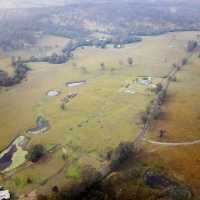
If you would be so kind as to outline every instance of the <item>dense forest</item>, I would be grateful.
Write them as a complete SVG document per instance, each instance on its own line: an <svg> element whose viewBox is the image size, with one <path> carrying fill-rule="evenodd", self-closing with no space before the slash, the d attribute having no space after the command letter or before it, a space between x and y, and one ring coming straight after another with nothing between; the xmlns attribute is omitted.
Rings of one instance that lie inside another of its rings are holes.
<svg viewBox="0 0 200 200"><path fill-rule="evenodd" d="M128 35L153 35L160 34L171 31L185 31L198 30L200 22L199 3L194 1L189 3L176 3L170 2L164 3L154 2L156 3L138 2L140 1L120 2L115 2L91 3L91 2L83 4L73 4L48 8L45 7L41 8L3 9L1 10L0 19L0 27L1 31L0 36L0 47L6 50L22 48L25 48L35 43L40 36L47 34L51 34L76 39L85 39L90 38L93 33L105 33L117 37Z"/></svg>

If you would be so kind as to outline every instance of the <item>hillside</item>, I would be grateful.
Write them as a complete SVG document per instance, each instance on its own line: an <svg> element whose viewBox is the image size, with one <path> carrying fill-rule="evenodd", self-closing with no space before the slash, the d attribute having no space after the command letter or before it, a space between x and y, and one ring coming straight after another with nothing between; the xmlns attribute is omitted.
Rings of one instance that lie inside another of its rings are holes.
<svg viewBox="0 0 200 200"><path fill-rule="evenodd" d="M85 40L97 33L109 34L116 39L129 35L156 35L174 31L184 31L199 30L200 20L200 12L199 14L200 5L194 2L181 4L175 3L165 3L157 2L151 3L134 1L132 2L125 2L113 1L115 2L87 3L81 3L56 7L44 8L46 7L37 8L11 9L7 9L1 12L0 17L0 29L2 30L0 34L0 47L6 50L14 48L26 48L36 42L38 37L48 34L59 36L69 37L76 40ZM60 0L55 2L60 4Z"/></svg>

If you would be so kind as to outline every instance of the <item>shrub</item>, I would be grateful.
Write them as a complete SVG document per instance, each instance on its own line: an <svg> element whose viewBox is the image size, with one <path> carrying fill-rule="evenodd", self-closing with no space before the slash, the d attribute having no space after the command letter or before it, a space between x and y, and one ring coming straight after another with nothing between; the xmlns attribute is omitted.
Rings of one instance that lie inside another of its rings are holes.
<svg viewBox="0 0 200 200"><path fill-rule="evenodd" d="M102 177L100 173L101 172L99 172L94 168L93 167L88 165L89 166L85 166L82 170L82 183L87 186L91 186L90 185L98 182L99 180L100 182L101 177Z"/></svg>
<svg viewBox="0 0 200 200"><path fill-rule="evenodd" d="M169 79L170 81L175 82L177 81L177 78L174 76L170 76Z"/></svg>
<svg viewBox="0 0 200 200"><path fill-rule="evenodd" d="M48 197L45 195L40 194L37 196L37 200L48 200Z"/></svg>
<svg viewBox="0 0 200 200"><path fill-rule="evenodd" d="M160 83L158 83L157 85L156 83L156 88L155 92L158 93L161 91L162 91L163 87L164 86Z"/></svg>
<svg viewBox="0 0 200 200"><path fill-rule="evenodd" d="M111 160L112 155L113 151L111 148L106 154L105 157L106 160ZM103 157L104 157L104 156L103 155Z"/></svg>
<svg viewBox="0 0 200 200"><path fill-rule="evenodd" d="M34 145L29 151L27 157L28 160L32 162L37 162L42 157L45 155L45 147L44 149L43 145L37 144L38 145Z"/></svg>
<svg viewBox="0 0 200 200"><path fill-rule="evenodd" d="M194 51L198 45L198 42L196 41L189 41L187 45L187 51L190 52Z"/></svg>
<svg viewBox="0 0 200 200"><path fill-rule="evenodd" d="M59 190L58 186L53 186L52 188L52 192L57 193L59 192Z"/></svg>
<svg viewBox="0 0 200 200"><path fill-rule="evenodd" d="M113 153L112 155L111 162L111 169L115 170L121 166L121 164L128 160L128 158L134 156L136 152L134 146L134 144L130 142L123 142L125 143L120 143L119 145Z"/></svg>
<svg viewBox="0 0 200 200"><path fill-rule="evenodd" d="M187 58L183 58L182 63L182 65L186 65L188 63L188 59Z"/></svg>
<svg viewBox="0 0 200 200"><path fill-rule="evenodd" d="M152 114L153 119L155 120L159 119L161 115L161 111L160 106L156 106L154 109L154 110Z"/></svg>
<svg viewBox="0 0 200 200"><path fill-rule="evenodd" d="M133 58L131 57L129 57L127 61L130 66L133 65Z"/></svg>
<svg viewBox="0 0 200 200"><path fill-rule="evenodd" d="M166 90L162 89L164 90L160 91L158 98L159 98L159 105L162 105L164 102L166 98L167 93Z"/></svg>
<svg viewBox="0 0 200 200"><path fill-rule="evenodd" d="M26 181L27 181L27 184L32 184L33 183L32 179L28 177Z"/></svg>
<svg viewBox="0 0 200 200"><path fill-rule="evenodd" d="M141 118L141 122L144 124L146 124L148 120L148 113L144 112L143 114L142 112Z"/></svg>

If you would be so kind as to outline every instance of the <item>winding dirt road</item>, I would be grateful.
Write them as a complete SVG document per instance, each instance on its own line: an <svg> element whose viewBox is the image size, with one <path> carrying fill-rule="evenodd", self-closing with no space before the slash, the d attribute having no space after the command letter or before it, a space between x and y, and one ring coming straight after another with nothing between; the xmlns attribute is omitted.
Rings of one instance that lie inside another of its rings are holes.
<svg viewBox="0 0 200 200"><path fill-rule="evenodd" d="M143 142L144 141L148 143L162 146L188 146L198 144L200 144L200 140L198 140L187 142L161 142L150 140L143 138Z"/></svg>

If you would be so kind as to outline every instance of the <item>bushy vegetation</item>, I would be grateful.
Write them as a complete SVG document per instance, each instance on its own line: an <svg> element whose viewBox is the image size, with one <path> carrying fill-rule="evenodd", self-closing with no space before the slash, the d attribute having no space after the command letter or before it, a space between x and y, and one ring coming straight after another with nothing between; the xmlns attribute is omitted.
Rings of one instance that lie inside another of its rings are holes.
<svg viewBox="0 0 200 200"><path fill-rule="evenodd" d="M157 85L156 83L156 88L155 91L157 95L161 90L162 92L163 86L161 83L159 83Z"/></svg>
<svg viewBox="0 0 200 200"><path fill-rule="evenodd" d="M134 35L156 35L171 31L199 30L199 12L195 5L194 7L186 5L187 3L179 5L177 10L178 11L172 14L170 10L173 4L155 2L154 4L147 2L135 1L137 2L123 2L123 4L119 2L115 2L96 4L92 3L84 4L66 6L47 9L49 8L31 9L24 9L23 12L17 12L13 14L11 10L2 11L0 18L0 27L1 31L0 36L0 47L5 50L9 50L21 48L27 48L31 45L35 44L38 38L47 34L71 38L77 41L89 39L92 33L97 32L102 32L102 26L103 28L103 32L113 36L117 42L112 44L128 44L142 40ZM94 41L94 45L104 48L108 44L110 39L106 40L98 40ZM84 25L85 21L94 22L98 25L95 30L91 29ZM194 48L194 43L188 46L189 51ZM7 11L12 13L11 18Z"/></svg>
<svg viewBox="0 0 200 200"><path fill-rule="evenodd" d="M127 142L125 143L120 143L118 147L112 152L111 159L111 169L115 170L119 168L121 165L122 164L126 161L131 157L135 156L136 154L136 150L133 143Z"/></svg>
<svg viewBox="0 0 200 200"><path fill-rule="evenodd" d="M37 144L39 145L35 145L32 147L31 148L28 153L27 157L27 161L28 160L32 162L36 162L40 160L45 154L46 153L45 149L43 145Z"/></svg>
<svg viewBox="0 0 200 200"><path fill-rule="evenodd" d="M182 65L186 65L188 63L188 59L186 58L185 57L182 61Z"/></svg>
<svg viewBox="0 0 200 200"><path fill-rule="evenodd" d="M12 86L19 83L25 78L27 73L29 70L28 66L22 61L19 58L17 61L13 62L13 66L15 70L14 75L13 77L7 76L9 75L5 72L3 71L0 71L0 86L2 86L7 87Z"/></svg>
<svg viewBox="0 0 200 200"><path fill-rule="evenodd" d="M192 40L188 42L187 46L187 50L188 52L192 52L197 48L198 44L198 43L199 42L195 41Z"/></svg>
<svg viewBox="0 0 200 200"><path fill-rule="evenodd" d="M66 177L69 178L76 180L79 180L81 176L80 168L76 166L70 166L67 170Z"/></svg>

